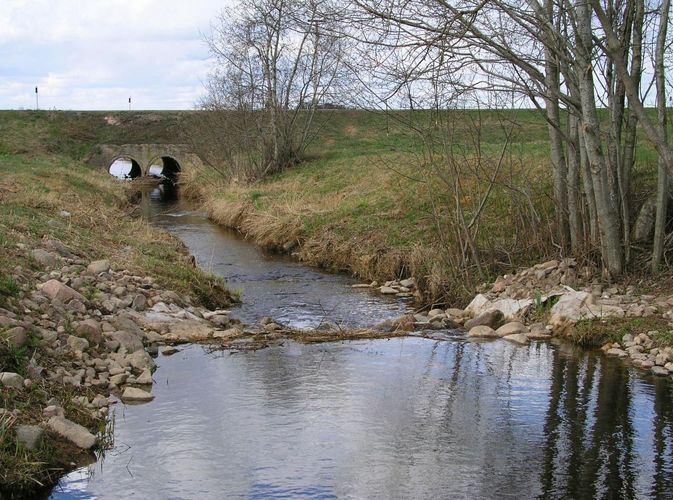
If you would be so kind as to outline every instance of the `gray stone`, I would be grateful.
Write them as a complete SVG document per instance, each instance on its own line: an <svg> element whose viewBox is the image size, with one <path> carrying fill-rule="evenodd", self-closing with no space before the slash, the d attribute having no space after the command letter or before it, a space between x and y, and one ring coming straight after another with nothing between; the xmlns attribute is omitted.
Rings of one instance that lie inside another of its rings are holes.
<svg viewBox="0 0 673 500"><path fill-rule="evenodd" d="M478 338L497 338L497 333L490 326L484 325L477 325L469 330L468 336Z"/></svg>
<svg viewBox="0 0 673 500"><path fill-rule="evenodd" d="M398 293L398 290L389 286L381 286L379 290L381 294L386 295L394 295Z"/></svg>
<svg viewBox="0 0 673 500"><path fill-rule="evenodd" d="M99 345L103 340L101 327L97 321L93 319L86 319L88 320L81 321L75 326L75 331L78 336L83 337L87 339L91 345Z"/></svg>
<svg viewBox="0 0 673 500"><path fill-rule="evenodd" d="M19 425L16 430L16 441L29 450L35 450L41 446L45 430L38 426L32 425Z"/></svg>
<svg viewBox="0 0 673 500"><path fill-rule="evenodd" d="M11 372L0 372L0 382L3 386L18 389L24 389L24 379L19 374Z"/></svg>
<svg viewBox="0 0 673 500"><path fill-rule="evenodd" d="M652 373L657 376L665 376L669 375L669 370L662 366L653 366L651 369L651 373Z"/></svg>
<svg viewBox="0 0 673 500"><path fill-rule="evenodd" d="M179 349L178 349L173 346L165 346L162 350L162 354L166 356L169 356L179 352Z"/></svg>
<svg viewBox="0 0 673 500"><path fill-rule="evenodd" d="M109 403L108 398L100 394L95 396L91 403L91 405L95 408L100 408L107 407Z"/></svg>
<svg viewBox="0 0 673 500"><path fill-rule="evenodd" d="M39 249L34 249L31 253L32 256L38 263L47 268L52 268L57 266L59 260L57 256L43 249L37 248Z"/></svg>
<svg viewBox="0 0 673 500"><path fill-rule="evenodd" d="M120 386L126 382L129 376L128 373L123 372L118 374L110 376L110 382L116 386Z"/></svg>
<svg viewBox="0 0 673 500"><path fill-rule="evenodd" d="M499 310L492 310L483 313L476 317L470 320L466 321L464 325L466 329L471 330L473 327L485 325L493 329L500 327L504 321L504 314Z"/></svg>
<svg viewBox="0 0 673 500"><path fill-rule="evenodd" d="M132 387L126 387L121 397L123 402L147 402L153 400L154 396L150 393L138 388Z"/></svg>
<svg viewBox="0 0 673 500"><path fill-rule="evenodd" d="M57 416L64 417L64 409L56 404L50 404L50 405L44 408L43 413L44 417L48 419L54 416Z"/></svg>
<svg viewBox="0 0 673 500"><path fill-rule="evenodd" d="M126 357L126 359L133 368L137 370L151 369L155 367L155 364L152 358L143 350L138 350L131 354Z"/></svg>
<svg viewBox="0 0 673 500"><path fill-rule="evenodd" d="M56 300L65 303L72 299L76 299L85 304L86 299L78 292L57 280L51 279L42 285L41 291L53 301Z"/></svg>
<svg viewBox="0 0 673 500"><path fill-rule="evenodd" d="M0 332L0 341L6 342L10 344L13 348L19 348L25 345L27 341L27 337L25 328L18 326L8 330L4 332Z"/></svg>
<svg viewBox="0 0 673 500"><path fill-rule="evenodd" d="M504 337L510 335L524 333L528 331L527 327L521 322L511 322L502 326L496 330L497 336Z"/></svg>
<svg viewBox="0 0 673 500"><path fill-rule="evenodd" d="M48 420L47 424L49 428L61 436L67 439L80 448L85 449L89 449L96 445L97 438L84 427L69 420L64 417L58 416L53 416Z"/></svg>
<svg viewBox="0 0 673 500"><path fill-rule="evenodd" d="M146 309L147 305L147 301L146 297L142 294L137 294L134 298L131 306L134 310L138 311L142 311Z"/></svg>
<svg viewBox="0 0 673 500"><path fill-rule="evenodd" d="M416 284L416 282L414 278L412 276L411 278L405 279L400 281L400 285L403 287L409 288L413 288Z"/></svg>
<svg viewBox="0 0 673 500"><path fill-rule="evenodd" d="M130 354L143 349L143 344L141 338L133 333L126 331L116 331L108 334L108 338L119 343L119 350L124 351Z"/></svg>
<svg viewBox="0 0 673 500"><path fill-rule="evenodd" d="M74 351L84 351L89 348L89 343L87 339L71 335L69 335L67 339L67 344L70 349Z"/></svg>
<svg viewBox="0 0 673 500"><path fill-rule="evenodd" d="M110 269L110 262L107 260L98 260L90 263L87 267L87 271L92 274L97 275L101 273L108 272Z"/></svg>
<svg viewBox="0 0 673 500"><path fill-rule="evenodd" d="M143 385L151 385L153 382L152 375L150 369L145 368L139 377L136 378L136 384Z"/></svg>

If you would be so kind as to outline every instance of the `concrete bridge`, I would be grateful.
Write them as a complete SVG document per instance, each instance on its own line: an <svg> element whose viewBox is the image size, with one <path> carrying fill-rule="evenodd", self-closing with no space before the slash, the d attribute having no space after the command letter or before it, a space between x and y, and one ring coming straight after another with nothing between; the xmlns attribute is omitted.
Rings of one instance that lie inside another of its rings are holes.
<svg viewBox="0 0 673 500"><path fill-rule="evenodd" d="M125 144L121 145L105 144L98 144L88 159L89 164L103 167L109 171L112 164L118 160L125 160L131 162L131 170L128 175L132 178L151 175L159 177L163 176L174 179L179 173L187 169L203 166L203 162L198 155L194 153L188 145L180 144Z"/></svg>

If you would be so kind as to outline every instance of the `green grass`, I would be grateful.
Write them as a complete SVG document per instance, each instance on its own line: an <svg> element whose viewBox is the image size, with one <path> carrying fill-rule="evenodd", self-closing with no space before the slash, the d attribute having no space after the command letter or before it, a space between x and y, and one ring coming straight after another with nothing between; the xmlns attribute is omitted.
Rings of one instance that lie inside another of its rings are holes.
<svg viewBox="0 0 673 500"><path fill-rule="evenodd" d="M598 347L610 342L621 342L624 335L629 334L636 336L641 333L656 331L660 334L653 339L657 345L662 346L673 345L673 335L666 320L658 316L651 317L625 318L614 318L603 320L596 319L580 321L576 324L572 333L572 339L574 343L587 347Z"/></svg>

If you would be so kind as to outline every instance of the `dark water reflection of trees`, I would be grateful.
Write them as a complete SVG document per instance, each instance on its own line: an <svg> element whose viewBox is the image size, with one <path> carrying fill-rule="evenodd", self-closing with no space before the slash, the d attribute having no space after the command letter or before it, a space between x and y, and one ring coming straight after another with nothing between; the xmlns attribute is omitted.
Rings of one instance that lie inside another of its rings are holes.
<svg viewBox="0 0 673 500"><path fill-rule="evenodd" d="M545 437L541 475L542 498L639 498L644 497L673 498L673 392L669 380L653 380L651 385L616 363L592 354L566 353L555 349L551 374L550 401L546 417L544 432ZM649 405L634 402L634 384L648 385ZM646 413L651 405L652 414Z"/></svg>

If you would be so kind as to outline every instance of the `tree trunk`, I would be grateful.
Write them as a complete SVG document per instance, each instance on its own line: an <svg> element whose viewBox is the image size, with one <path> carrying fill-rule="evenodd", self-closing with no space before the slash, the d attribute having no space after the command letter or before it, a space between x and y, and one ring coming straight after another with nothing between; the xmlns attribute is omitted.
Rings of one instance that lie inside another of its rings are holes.
<svg viewBox="0 0 673 500"><path fill-rule="evenodd" d="M577 51L579 87L582 112L582 123L581 132L584 138L596 203L597 216L601 247L601 254L604 268L610 276L614 277L623 273L623 254L619 220L614 206L611 202L607 166L600 138L600 128L595 99L595 90L593 78L592 53L593 44L591 26L591 8L586 1L577 1L576 6L578 44Z"/></svg>
<svg viewBox="0 0 673 500"><path fill-rule="evenodd" d="M655 55L655 73L658 126L664 133L665 146L668 147L666 96L666 78L664 60L670 4L670 0L663 0L659 21L659 27L656 44ZM666 162L660 157L658 163L658 173L657 196L655 229L652 259L652 272L658 271L663 259L664 247L668 202L668 175Z"/></svg>

